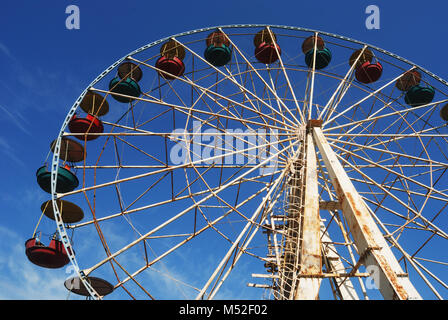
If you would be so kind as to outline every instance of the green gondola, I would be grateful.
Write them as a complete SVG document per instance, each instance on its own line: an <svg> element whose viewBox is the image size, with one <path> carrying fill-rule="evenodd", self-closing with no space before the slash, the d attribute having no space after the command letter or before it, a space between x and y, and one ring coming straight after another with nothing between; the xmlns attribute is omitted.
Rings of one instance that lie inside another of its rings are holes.
<svg viewBox="0 0 448 320"><path fill-rule="evenodd" d="M219 67L226 65L231 59L231 51L229 47L223 44L219 46L211 45L207 47L204 53L204 56L207 61L214 66Z"/></svg>
<svg viewBox="0 0 448 320"><path fill-rule="evenodd" d="M433 100L435 93L435 89L431 86L425 86L417 85L412 87L406 92L405 96L405 100L406 104L407 104L414 107L424 105L429 103Z"/></svg>
<svg viewBox="0 0 448 320"><path fill-rule="evenodd" d="M321 69L322 69L328 66L331 60L332 56L331 51L327 48L325 48L321 50L317 50L316 55L316 59L315 68L316 70ZM305 56L305 61L308 67L312 68L313 66L314 54L314 49L313 49L309 51L308 51Z"/></svg>
<svg viewBox="0 0 448 320"><path fill-rule="evenodd" d="M78 187L79 181L77 177L69 170L59 166L57 176L56 193L64 193L72 191ZM43 166L38 169L36 173L37 181L40 187L47 193L51 193L51 172L47 170L47 166Z"/></svg>
<svg viewBox="0 0 448 320"><path fill-rule="evenodd" d="M131 97L138 97L141 95L141 91L140 87L136 81L129 77L125 79L121 79L120 77L115 77L110 81L109 86L109 90L113 93L110 95L116 100L123 103L128 103L136 99ZM132 96L130 97L126 97L118 95L113 94L116 93L128 96Z"/></svg>

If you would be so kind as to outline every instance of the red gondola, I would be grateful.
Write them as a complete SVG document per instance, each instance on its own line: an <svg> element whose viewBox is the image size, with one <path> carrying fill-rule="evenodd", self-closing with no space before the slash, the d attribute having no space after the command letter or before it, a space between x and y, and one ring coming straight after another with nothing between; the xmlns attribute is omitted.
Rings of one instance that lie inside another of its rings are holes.
<svg viewBox="0 0 448 320"><path fill-rule="evenodd" d="M171 80L176 78L174 77L178 77L182 76L185 70L185 66L183 62L178 58L174 56L174 57L170 58L163 56L156 61L155 67L159 69L165 71L163 72L159 71L159 75L164 78Z"/></svg>
<svg viewBox="0 0 448 320"><path fill-rule="evenodd" d="M357 68L356 71L355 76L358 81L363 83L366 84L372 83L376 81L381 77L383 68L381 64L379 62L373 63L369 61L367 61Z"/></svg>
<svg viewBox="0 0 448 320"><path fill-rule="evenodd" d="M269 64L273 63L279 59L281 52L280 46L277 43L277 38L275 34L269 29L265 28L257 33L254 38L255 52L255 56L260 63Z"/></svg>
<svg viewBox="0 0 448 320"><path fill-rule="evenodd" d="M255 56L259 62L266 64L270 64L278 60L281 53L281 50L277 43L270 43L262 42L255 50Z"/></svg>
<svg viewBox="0 0 448 320"><path fill-rule="evenodd" d="M163 71L158 72L160 76L168 80L172 80L183 75L185 68L183 61L185 57L185 51L183 47L174 40L170 40L163 44L160 50L161 57L156 61L155 67Z"/></svg>
<svg viewBox="0 0 448 320"><path fill-rule="evenodd" d="M37 238L34 237L26 241L25 246L26 250L26 254L29 260L33 263L41 267L54 269L62 267L69 263L69 258L61 241L56 239L52 239L48 247L40 242Z"/></svg>
<svg viewBox="0 0 448 320"><path fill-rule="evenodd" d="M76 114L74 114L68 125L70 132L75 133L80 133L87 134L86 140L90 141L99 137L96 135L90 135L86 133L102 133L104 129L101 121L97 118L91 114L87 114L86 118L78 118ZM75 137L83 141L86 137L82 135L76 135Z"/></svg>

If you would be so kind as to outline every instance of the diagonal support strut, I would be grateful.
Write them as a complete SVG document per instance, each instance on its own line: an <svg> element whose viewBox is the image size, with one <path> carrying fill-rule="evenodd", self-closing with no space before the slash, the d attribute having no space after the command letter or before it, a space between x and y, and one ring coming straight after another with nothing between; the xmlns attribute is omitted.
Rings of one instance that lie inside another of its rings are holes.
<svg viewBox="0 0 448 320"><path fill-rule="evenodd" d="M336 191L343 214L349 226L353 239L363 263L367 268L377 273L374 277L375 284L385 299L414 300L419 300L421 297L410 281L409 277L397 276L403 274L402 269L392 252L378 227L375 223L368 210L366 205L358 193L326 139L320 127L313 127L313 136L329 174L333 185Z"/></svg>

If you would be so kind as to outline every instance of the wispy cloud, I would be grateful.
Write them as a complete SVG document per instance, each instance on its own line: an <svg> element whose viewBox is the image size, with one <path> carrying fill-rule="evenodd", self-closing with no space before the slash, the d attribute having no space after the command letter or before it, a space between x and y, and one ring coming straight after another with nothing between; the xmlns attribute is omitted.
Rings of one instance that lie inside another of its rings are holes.
<svg viewBox="0 0 448 320"><path fill-rule="evenodd" d="M27 121L23 116L18 110L14 110L14 114L1 104L0 103L0 108L3 112L3 113L7 115L13 124L18 127L21 131L31 136L32 136L31 132L23 125L27 123Z"/></svg>
<svg viewBox="0 0 448 320"><path fill-rule="evenodd" d="M16 61L18 60L13 56L11 52L7 46L0 42L0 52L5 55L10 59Z"/></svg>
<svg viewBox="0 0 448 320"><path fill-rule="evenodd" d="M17 156L15 151L13 147L11 146L7 140L1 137L0 138L0 147L1 153L5 154L7 156L15 163L23 167L26 167L25 163Z"/></svg>
<svg viewBox="0 0 448 320"><path fill-rule="evenodd" d="M25 253L24 240L20 235L13 231L9 230L3 226L0 226L0 300L6 300L10 299L19 300L31 299L29 300L66 299L68 293L63 284L67 276L64 269L53 270L40 268L32 264L27 259Z"/></svg>
<svg viewBox="0 0 448 320"><path fill-rule="evenodd" d="M0 86L7 91L0 98L2 111L8 110L8 118L16 117L20 119L14 119L16 125L20 126L21 131L27 128L17 122L26 119L18 110L28 110L31 108L41 111L61 111L60 105L70 104L73 101L67 101L67 96L73 96L75 100L74 94L81 92L83 88L79 85L79 81L71 74L61 72L57 69L31 64L27 60L23 60L15 56L13 51L4 44L0 42L0 57L4 62L5 67L3 71L4 76L0 81Z"/></svg>

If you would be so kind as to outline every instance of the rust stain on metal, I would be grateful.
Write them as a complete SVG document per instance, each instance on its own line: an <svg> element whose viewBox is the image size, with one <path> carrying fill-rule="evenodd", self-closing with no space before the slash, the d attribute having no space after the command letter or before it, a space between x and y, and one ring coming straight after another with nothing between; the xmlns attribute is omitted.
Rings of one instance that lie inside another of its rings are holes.
<svg viewBox="0 0 448 320"><path fill-rule="evenodd" d="M308 119L307 125L307 129L309 129L315 127L322 127L323 120L321 119L310 119L309 121Z"/></svg>
<svg viewBox="0 0 448 320"><path fill-rule="evenodd" d="M379 262L383 271L385 275L389 280L393 287L394 293L396 297L394 295L394 299L401 299L406 300L408 299L408 295L406 291L399 282L396 274L392 269L389 264L385 259L383 255L375 252L374 255Z"/></svg>
<svg viewBox="0 0 448 320"><path fill-rule="evenodd" d="M358 209L351 193L347 192L346 196L347 198L347 199L351 205L351 206L353 209L354 213L357 217L361 217L363 216L362 212Z"/></svg>
<svg viewBox="0 0 448 320"><path fill-rule="evenodd" d="M363 224L362 227L363 232L366 237L367 238L369 243L370 243L372 247L378 247L378 246L374 238L370 229L367 225Z"/></svg>
<svg viewBox="0 0 448 320"><path fill-rule="evenodd" d="M333 185L338 197L338 201L349 226L350 232L358 250L362 251L359 263L366 265L371 263L379 267L380 277L380 283L385 287L379 289L387 298L400 299L406 300L410 297L405 288L408 283L400 281L401 268L383 237L383 235L377 226L369 211L367 206L357 192L355 188L334 155L320 128L314 128L315 138L329 172ZM307 124L307 129L313 125L311 122Z"/></svg>
<svg viewBox="0 0 448 320"><path fill-rule="evenodd" d="M364 223L364 214L357 207L352 195L350 193L346 193L347 200L349 201L353 209L355 215L361 220L360 223L363 234L370 246L380 249L374 252L370 251L366 254L373 254L380 266L384 274L389 280L393 288L394 294L394 299L402 299L407 300L408 298L406 291L399 282L396 274L390 266L389 264L381 253L380 254L381 250L374 238L372 232L367 224Z"/></svg>
<svg viewBox="0 0 448 320"><path fill-rule="evenodd" d="M338 196L338 200L342 208L345 197L343 191L339 183L338 179L335 179L334 182L334 186L336 190L336 192Z"/></svg>

